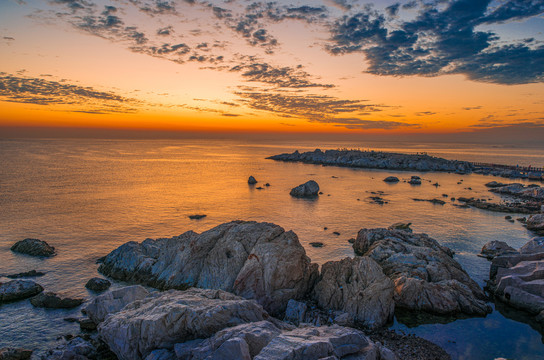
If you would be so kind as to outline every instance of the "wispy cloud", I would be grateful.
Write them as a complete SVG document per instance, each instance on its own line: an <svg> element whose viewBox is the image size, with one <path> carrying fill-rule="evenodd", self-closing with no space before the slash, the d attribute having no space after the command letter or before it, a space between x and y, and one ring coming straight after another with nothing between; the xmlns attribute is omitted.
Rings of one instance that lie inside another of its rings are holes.
<svg viewBox="0 0 544 360"><path fill-rule="evenodd" d="M106 113L128 113L136 111L134 107L140 103L138 100L121 96L112 92L106 92L97 90L91 87L85 87L58 81L47 80L39 78L16 76L4 73L0 73L0 101L30 104L46 106L49 105L70 105L70 111L74 111L99 114Z"/></svg>

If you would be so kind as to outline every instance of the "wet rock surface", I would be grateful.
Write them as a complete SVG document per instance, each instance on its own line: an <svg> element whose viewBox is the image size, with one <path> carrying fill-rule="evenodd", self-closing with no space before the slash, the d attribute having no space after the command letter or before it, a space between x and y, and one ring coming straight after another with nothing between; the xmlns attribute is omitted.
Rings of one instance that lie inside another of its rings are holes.
<svg viewBox="0 0 544 360"><path fill-rule="evenodd" d="M255 299L271 313L278 314L284 311L289 299L301 299L308 293L318 275L317 265L311 263L297 237L292 231L287 232L279 226L268 223L234 221L216 227L201 234L190 231L170 239L148 239L141 243L130 242L123 245L109 254L99 268L100 272L115 279L139 283L162 289L185 289L192 286L210 289L220 289L234 293L248 299Z"/></svg>
<svg viewBox="0 0 544 360"><path fill-rule="evenodd" d="M14 274L6 275L7 278L14 279L29 277L38 277L46 275L44 274L46 273L34 270L30 270L30 271Z"/></svg>
<svg viewBox="0 0 544 360"><path fill-rule="evenodd" d="M0 303L10 302L25 299L31 297L38 294L43 291L43 287L33 281L29 280L11 280L11 281L0 283Z"/></svg>
<svg viewBox="0 0 544 360"><path fill-rule="evenodd" d="M97 277L96 277L89 279L85 286L88 289L97 292L101 292L106 290L111 286L111 282L105 279Z"/></svg>
<svg viewBox="0 0 544 360"><path fill-rule="evenodd" d="M372 259L368 257L347 258L339 261L331 261L323 264L321 275L314 288L312 297L321 308L331 310L339 310L351 315L351 322L355 322L367 328L377 328L383 326L393 318L395 304L393 299L394 293L394 283L383 272L380 266Z"/></svg>
<svg viewBox="0 0 544 360"><path fill-rule="evenodd" d="M359 255L371 257L382 267L383 271L395 284L395 303L397 307L443 315L461 313L469 315L485 316L492 309L486 303L486 296L480 287L468 275L453 258L453 252L425 234L415 234L400 230L376 229L361 229L353 246L355 252Z"/></svg>
<svg viewBox="0 0 544 360"><path fill-rule="evenodd" d="M67 309L76 307L82 304L84 301L83 299L73 298L66 297L64 298L52 292L43 292L35 296L30 299L30 303L35 307L48 308L55 308L59 309L62 308Z"/></svg>
<svg viewBox="0 0 544 360"><path fill-rule="evenodd" d="M28 360L31 358L33 351L20 348L5 347L0 349L0 360Z"/></svg>
<svg viewBox="0 0 544 360"><path fill-rule="evenodd" d="M309 181L294 188L290 191L290 195L294 197L301 198L314 198L318 196L319 191L319 187L318 183L313 180L309 180Z"/></svg>
<svg viewBox="0 0 544 360"><path fill-rule="evenodd" d="M55 248L51 246L46 242L38 239L27 238L21 241L16 242L10 249L15 252L33 256L46 257L50 257L55 255Z"/></svg>

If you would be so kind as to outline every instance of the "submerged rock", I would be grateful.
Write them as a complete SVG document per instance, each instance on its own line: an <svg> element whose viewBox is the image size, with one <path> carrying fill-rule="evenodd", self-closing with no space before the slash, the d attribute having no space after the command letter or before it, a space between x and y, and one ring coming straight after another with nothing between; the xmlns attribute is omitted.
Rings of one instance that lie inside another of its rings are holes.
<svg viewBox="0 0 544 360"><path fill-rule="evenodd" d="M472 315L485 315L492 310L486 303L486 295L453 258L453 251L424 234L413 234L405 231L381 229L361 229L353 246L356 254L371 257L382 267L383 271L395 284L395 303L397 307L443 315L461 313Z"/></svg>
<svg viewBox="0 0 544 360"><path fill-rule="evenodd" d="M50 257L55 255L55 247L49 246L47 242L37 239L28 238L21 241L16 242L11 248L12 251L33 256Z"/></svg>
<svg viewBox="0 0 544 360"><path fill-rule="evenodd" d="M31 271L14 274L6 275L6 277L13 279L28 277L38 277L46 275L44 274L46 273L34 270L29 270Z"/></svg>
<svg viewBox="0 0 544 360"><path fill-rule="evenodd" d="M199 220L207 216L208 215L202 214L197 214L193 215L188 215L189 219L195 220Z"/></svg>
<svg viewBox="0 0 544 360"><path fill-rule="evenodd" d="M478 256L486 258L490 260L496 257L501 255L517 253L515 249L509 246L506 242L493 240L487 243L483 246L481 252Z"/></svg>
<svg viewBox="0 0 544 360"><path fill-rule="evenodd" d="M25 299L33 296L43 291L43 287L33 281L29 280L11 280L11 281L0 283L0 304L4 302L10 302Z"/></svg>
<svg viewBox="0 0 544 360"><path fill-rule="evenodd" d="M6 347L0 349L0 360L28 360L31 358L33 351L20 348Z"/></svg>
<svg viewBox="0 0 544 360"><path fill-rule="evenodd" d="M381 268L373 259L366 257L345 258L339 261L331 261L323 264L321 275L314 288L312 297L321 308L329 310L340 310L352 316L352 322L356 322L367 328L377 328L384 325L393 318L394 310L394 283L383 272Z"/></svg>
<svg viewBox="0 0 544 360"><path fill-rule="evenodd" d="M161 289L185 289L191 286L229 291L248 299L255 299L268 311L274 314L278 314L284 311L289 299L301 299L308 293L318 275L317 264L312 264L296 235L291 231L287 232L276 224L239 221L232 221L218 226L201 234L197 234L191 231L170 239L148 239L141 243L131 242L124 244L109 254L99 268L100 272L115 279L145 284Z"/></svg>
<svg viewBox="0 0 544 360"><path fill-rule="evenodd" d="M44 292L37 295L30 299L31 304L36 307L47 308L73 308L81 305L84 301L83 299L63 298L52 292Z"/></svg>
<svg viewBox="0 0 544 360"><path fill-rule="evenodd" d="M290 191L290 195L294 197L303 198L309 198L318 196L319 191L319 187L318 183L313 180L309 180L309 181L294 188Z"/></svg>
<svg viewBox="0 0 544 360"><path fill-rule="evenodd" d="M105 279L97 277L93 277L95 278L91 278L86 284L85 287L90 290L97 292L101 292L106 290L111 286L111 282Z"/></svg>
<svg viewBox="0 0 544 360"><path fill-rule="evenodd" d="M149 291L139 285L135 285L109 291L93 299L85 309L85 312L89 318L97 324L102 322L110 314L115 313L123 309L126 305L135 301L144 299L149 295Z"/></svg>

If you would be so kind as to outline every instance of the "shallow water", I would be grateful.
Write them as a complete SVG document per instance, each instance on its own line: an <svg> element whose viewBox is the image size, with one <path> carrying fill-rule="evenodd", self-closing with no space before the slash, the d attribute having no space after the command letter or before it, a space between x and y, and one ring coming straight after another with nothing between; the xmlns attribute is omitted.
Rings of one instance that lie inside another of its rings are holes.
<svg viewBox="0 0 544 360"><path fill-rule="evenodd" d="M134 141L100 140L0 140L0 275L36 269L48 272L36 280L48 290L75 296L92 297L83 286L90 277L97 276L95 260L127 241L178 235L189 230L200 232L222 223L236 219L274 222L297 233L311 259L320 264L354 255L348 239L354 237L360 228L385 227L397 221L411 221L414 231L426 233L456 251L456 259L481 286L488 275L489 263L476 255L484 244L491 240L503 240L517 248L533 237L519 222L511 223L504 219L504 214L455 207L449 197L472 196L500 200L483 185L490 180L508 181L484 176L354 169L272 161L264 158L278 153L319 148L371 148L415 153L423 151L453 159L541 166L534 159L544 159L544 150L479 147L473 145L399 144L318 143L314 142L245 142L230 140ZM392 327L424 337L443 347L456 359L493 359L499 356L518 359L544 359L544 346L541 335L528 324L522 313L505 310L494 312L485 318L464 319L444 324L415 325L413 317L397 319ZM34 309L27 300L0 306L0 346L48 347L59 335L77 332L77 326L62 320L80 311ZM13 242L27 237L35 237L47 241L58 249L58 255L50 259L38 259L12 253L9 249ZM294 199L288 195L291 188L310 179L317 180L324 194L315 200ZM401 181L395 185L381 181L390 174L405 180L416 174L424 178L422 186L413 186ZM387 204L377 205L367 201L372 192L383 191ZM247 177L254 174L261 185L267 182L272 185L262 190L247 185ZM417 202L413 198L439 198L448 201L445 205ZM194 221L187 217L192 214L208 214L205 219ZM324 242L324 248L314 248L307 244L316 241Z"/></svg>

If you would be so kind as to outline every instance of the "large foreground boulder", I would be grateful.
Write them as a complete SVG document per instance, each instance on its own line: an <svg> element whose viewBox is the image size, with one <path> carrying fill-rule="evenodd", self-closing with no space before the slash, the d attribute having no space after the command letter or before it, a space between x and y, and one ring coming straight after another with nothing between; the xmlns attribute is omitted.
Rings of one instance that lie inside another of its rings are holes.
<svg viewBox="0 0 544 360"><path fill-rule="evenodd" d="M286 359L284 360L322 359L326 358L340 359L393 360L397 358L391 351L372 341L359 330L337 326L311 327L298 328L270 317L262 307L253 300L248 300L220 290L194 289L183 291L172 290L161 293L155 293L142 300L133 302L121 310L111 314L98 327L99 335L120 360L172 360L176 359L197 360L212 359L217 360ZM80 341L82 348L78 355L90 348L89 344Z"/></svg>
<svg viewBox="0 0 544 360"><path fill-rule="evenodd" d="M520 254L510 254L494 258L491 265L490 278L488 285L489 290L500 300L511 306L528 312L535 316L537 321L544 322L544 238L538 237L531 240L520 249Z"/></svg>
<svg viewBox="0 0 544 360"><path fill-rule="evenodd" d="M485 315L492 310L486 303L486 296L480 287L469 276L453 258L453 252L425 234L415 234L400 230L376 229L361 229L353 245L356 254L367 256L373 259L382 267L383 271L395 284L395 303L397 307L443 315L461 313L472 315Z"/></svg>
<svg viewBox="0 0 544 360"><path fill-rule="evenodd" d="M85 311L88 317L97 324L105 320L107 315L118 312L128 304L137 300L141 300L145 298L149 295L149 291L139 285L135 285L109 291L93 299L85 309Z"/></svg>
<svg viewBox="0 0 544 360"><path fill-rule="evenodd" d="M51 246L46 242L38 239L27 238L21 241L16 242L11 248L12 251L33 256L48 257L55 255L55 248Z"/></svg>
<svg viewBox="0 0 544 360"><path fill-rule="evenodd" d="M290 195L294 197L303 198L312 198L318 196L319 190L319 186L317 182L313 180L309 180L309 181L294 188L290 191Z"/></svg>
<svg viewBox="0 0 544 360"><path fill-rule="evenodd" d="M115 279L145 284L161 289L184 289L191 287L219 289L234 293L248 299L255 299L268 311L275 315L284 311L289 299L299 299L304 297L312 287L318 274L317 265L311 263L297 237L292 231L287 232L276 224L241 221L232 221L218 226L201 234L190 231L179 236L168 239L148 239L141 243L129 242L108 254L99 268L100 272Z"/></svg>
<svg viewBox="0 0 544 360"><path fill-rule="evenodd" d="M0 304L4 302L10 302L28 298L38 294L43 291L43 287L33 281L29 280L12 280L7 282L1 283L0 281Z"/></svg>
<svg viewBox="0 0 544 360"><path fill-rule="evenodd" d="M392 280L385 276L381 268L372 258L366 257L345 258L339 261L331 261L323 264L321 275L313 291L313 298L321 308L329 310L340 310L349 314L352 320L368 328L376 328L384 325L394 317L394 284Z"/></svg>
<svg viewBox="0 0 544 360"><path fill-rule="evenodd" d="M185 291L170 290L166 292L153 294L143 300L138 300L124 307L121 311L108 316L104 322L99 325L98 330L101 337L121 360L143 359L152 351L159 348L173 349L175 344L201 338L209 338L222 329L246 323L261 321L269 317L262 307L253 300L248 300L220 290L196 289L192 289Z"/></svg>

